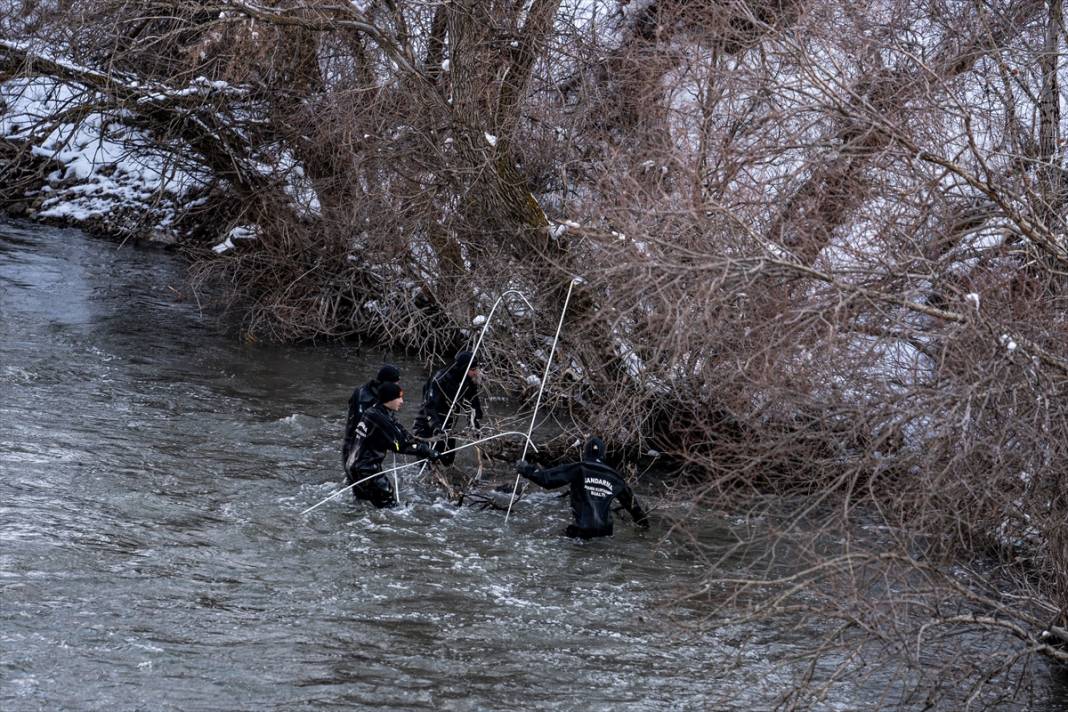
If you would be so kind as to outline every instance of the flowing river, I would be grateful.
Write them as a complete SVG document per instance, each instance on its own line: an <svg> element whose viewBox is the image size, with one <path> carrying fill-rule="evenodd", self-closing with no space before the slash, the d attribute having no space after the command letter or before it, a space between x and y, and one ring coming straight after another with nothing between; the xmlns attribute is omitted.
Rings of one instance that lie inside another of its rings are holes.
<svg viewBox="0 0 1068 712"><path fill-rule="evenodd" d="M0 429L0 710L281 710L304 709L476 710L763 709L788 683L789 657L800 641L795 630L760 629L699 632L688 626L702 611L662 605L698 582L702 565L658 525L646 533L620 521L613 539L580 544L558 535L568 521L566 500L541 491L520 501L506 526L502 512L452 507L408 470L400 480L406 506L379 512L341 497L303 517L299 512L333 492L341 478L339 444L349 393L386 359L401 363L410 396L401 418L410 427L424 370L403 358L338 346L298 347L242 343L231 329L203 316L187 290L182 262L159 252L92 239L77 231L0 221L0 310L2 314ZM844 687L817 706L824 709L865 709L878 704L864 689ZM707 543L730 543L724 523L710 523L696 535Z"/></svg>

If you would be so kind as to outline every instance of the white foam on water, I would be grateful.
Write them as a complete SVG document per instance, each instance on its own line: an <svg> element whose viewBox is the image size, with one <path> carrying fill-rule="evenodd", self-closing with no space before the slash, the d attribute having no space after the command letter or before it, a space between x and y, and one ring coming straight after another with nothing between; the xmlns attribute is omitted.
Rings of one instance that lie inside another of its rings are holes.
<svg viewBox="0 0 1068 712"><path fill-rule="evenodd" d="M26 697L35 693L40 686L40 682L36 676L30 675L27 676L7 679L6 684L11 686L14 690L15 695L19 697Z"/></svg>

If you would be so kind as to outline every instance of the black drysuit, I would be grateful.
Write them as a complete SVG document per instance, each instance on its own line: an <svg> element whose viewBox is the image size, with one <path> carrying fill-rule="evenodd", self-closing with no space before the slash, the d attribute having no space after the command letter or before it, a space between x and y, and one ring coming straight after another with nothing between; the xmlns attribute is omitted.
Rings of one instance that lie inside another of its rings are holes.
<svg viewBox="0 0 1068 712"><path fill-rule="evenodd" d="M647 518L632 490L615 470L599 459L590 456L591 443L596 440L603 454L604 446L599 438L593 438L587 443L582 461L541 470L528 463L521 463L518 469L521 475L547 489L554 489L570 484L570 501L575 523L566 528L566 535L586 539L611 535L613 531L612 502L617 498L639 526L648 526Z"/></svg>
<svg viewBox="0 0 1068 712"><path fill-rule="evenodd" d="M475 428L479 428L483 413L478 393L478 385L469 377L464 379L468 368L468 362L455 362L449 366L438 371L424 384L422 404L414 426L415 435L424 438L430 438L450 430L452 426L452 416L446 421L446 417L455 398L454 415L461 410L469 410L473 415ZM435 446L438 452L455 449L455 441L451 437L446 441L440 441ZM455 456L452 452L441 457L442 464L451 465Z"/></svg>
<svg viewBox="0 0 1068 712"><path fill-rule="evenodd" d="M377 379L372 379L361 387L355 388L349 400L349 407L344 436L342 452L343 463L347 463L351 452L356 435L356 429L364 413L378 401L378 389L383 383Z"/></svg>
<svg viewBox="0 0 1068 712"><path fill-rule="evenodd" d="M381 471L384 458L390 452L433 458L433 451L425 444L416 443L412 437L394 417L392 412L382 404L376 403L365 411L357 425L349 457L346 463L347 482L351 484ZM396 498L390 478L384 474L352 487L356 499L369 500L378 508L396 505Z"/></svg>

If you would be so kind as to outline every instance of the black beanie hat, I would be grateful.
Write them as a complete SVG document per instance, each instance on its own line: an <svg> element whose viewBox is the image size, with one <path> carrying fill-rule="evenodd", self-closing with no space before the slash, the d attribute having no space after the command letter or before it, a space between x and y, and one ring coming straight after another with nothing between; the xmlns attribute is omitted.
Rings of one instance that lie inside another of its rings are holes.
<svg viewBox="0 0 1068 712"><path fill-rule="evenodd" d="M456 354L455 359L455 363L460 364L469 369L479 367L479 360L471 351L463 351Z"/></svg>
<svg viewBox="0 0 1068 712"><path fill-rule="evenodd" d="M604 441L600 437L592 436L585 442L583 453L583 460L601 460L605 457L606 449Z"/></svg>
<svg viewBox="0 0 1068 712"><path fill-rule="evenodd" d="M378 398L380 403L387 403L403 395L403 391L399 384L394 382L386 382L379 387L378 392Z"/></svg>
<svg viewBox="0 0 1068 712"><path fill-rule="evenodd" d="M376 377L379 382L384 382L398 383L400 380L400 371L398 367L392 364L384 364L380 369Z"/></svg>

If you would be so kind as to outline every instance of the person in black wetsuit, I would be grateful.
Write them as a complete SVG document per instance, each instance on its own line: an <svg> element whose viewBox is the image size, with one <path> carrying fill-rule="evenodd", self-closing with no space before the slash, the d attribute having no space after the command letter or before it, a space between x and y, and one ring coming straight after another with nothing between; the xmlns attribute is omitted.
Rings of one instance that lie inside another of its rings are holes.
<svg viewBox="0 0 1068 712"><path fill-rule="evenodd" d="M433 438L447 433L452 427L453 417L446 418L454 401L453 416L465 410L470 414L472 426L477 430L480 426L483 414L478 393L479 365L474 353L465 351L457 354L452 364L436 372L424 385L422 404L414 425L415 434L422 438ZM441 452L455 448L455 440L448 438L435 443L436 451ZM450 453L442 456L440 461L444 465L451 465L455 456Z"/></svg>
<svg viewBox="0 0 1068 712"><path fill-rule="evenodd" d="M518 474L545 488L554 489L570 484L570 499L574 522L565 529L566 536L587 539L611 535L613 531L612 502L618 498L623 507L629 512L638 526L645 528L649 525L648 518L631 489L617 472L604 462L605 444L601 438L594 436L585 441L582 461L542 470L521 459L517 464Z"/></svg>
<svg viewBox="0 0 1068 712"><path fill-rule="evenodd" d="M355 388L349 400L349 407L344 436L342 452L343 463L347 463L350 455L355 437L356 428L366 410L379 401L379 389L385 383L400 383L400 371L395 365L385 364L380 369L375 377L362 386Z"/></svg>
<svg viewBox="0 0 1068 712"><path fill-rule="evenodd" d="M393 416L403 405L403 392L397 383L386 382L378 388L379 401L366 410L355 429L355 435L346 467L347 481L350 485L381 471L384 458L388 452L419 456L433 461L437 459L437 453L426 444L416 442ZM385 475L380 475L352 487L356 500L369 500L377 509L396 505L396 498L391 479Z"/></svg>

